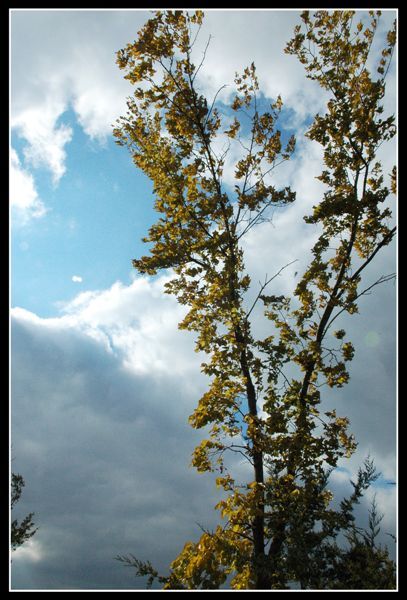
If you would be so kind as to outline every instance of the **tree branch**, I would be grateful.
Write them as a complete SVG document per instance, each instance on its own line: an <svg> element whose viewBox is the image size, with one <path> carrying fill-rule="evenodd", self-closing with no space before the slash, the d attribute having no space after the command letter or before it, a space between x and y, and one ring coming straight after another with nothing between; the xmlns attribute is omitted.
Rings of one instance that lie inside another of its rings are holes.
<svg viewBox="0 0 407 600"><path fill-rule="evenodd" d="M382 276L375 282L359 293L352 301L356 300L362 296L367 294L371 289L381 284L396 279L396 273L392 273L386 276ZM334 315L327 325L326 328L326 332L330 328L334 320L341 314L347 310L347 305L345 305L338 313Z"/></svg>
<svg viewBox="0 0 407 600"><path fill-rule="evenodd" d="M246 316L246 321L255 307L255 306L260 298L261 295L264 290L270 282L274 280L277 276L281 274L282 271L291 265L298 261L298 259L295 259L281 268L278 272L269 279L267 279L266 280L264 284L261 284L261 288L250 309L247 313ZM267 274L266 277L267 278Z"/></svg>

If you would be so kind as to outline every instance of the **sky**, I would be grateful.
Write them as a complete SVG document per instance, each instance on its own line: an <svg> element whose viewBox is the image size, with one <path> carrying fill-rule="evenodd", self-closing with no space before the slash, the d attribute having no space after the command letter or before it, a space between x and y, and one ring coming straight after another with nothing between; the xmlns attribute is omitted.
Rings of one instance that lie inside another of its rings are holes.
<svg viewBox="0 0 407 600"><path fill-rule="evenodd" d="M137 275L130 262L147 251L141 240L154 220L152 185L132 163L128 152L114 143L111 127L124 112L131 87L115 63L115 52L133 40L151 14L143 10L10 10L11 65L10 129L11 335L11 468L24 476L25 486L15 516L34 511L38 533L12 555L11 590L142 589L145 584L113 557L131 553L165 571L187 541L199 538L201 525L209 529L218 523L213 507L221 496L210 474L200 475L189 466L192 451L205 434L190 427L186 421L209 383L199 370L203 357L194 352L194 334L176 329L186 310L162 290L172 273L166 271L153 278ZM235 73L255 61L264 100L275 100L280 93L284 103L280 124L286 134L296 130L297 148L292 160L275 173L276 185L290 185L297 193L296 203L274 213L272 221L252 230L244 245L246 265L254 281L261 281L292 261L297 261L277 276L272 294L292 294L298 273L304 272L317 231L301 219L323 195L323 185L315 179L321 169L321 148L303 136L314 114L323 111L327 96L305 76L301 64L282 51L300 17L297 10L207 10L200 36L203 44L212 36L198 83L210 100L224 83L228 84L217 99L228 102ZM396 488L386 482L396 480L396 285L392 282L377 287L360 301L360 314L342 322L350 330L356 350L349 385L329 394L325 402L351 418L351 427L359 444L356 454L332 475L332 489L340 495L349 491L349 479L369 454L382 475L359 510L362 515L374 494L384 514L381 539L395 556L394 544L386 532L396 532ZM396 270L396 243L381 251L366 277L366 284ZM388 74L385 108L388 113L396 111L396 59ZM396 161L396 146L393 142L381 151L386 174ZM384 11L378 43L395 17L395 11ZM261 333L261 315L254 316L254 329ZM232 169L226 169L225 183L233 183ZM243 466L236 460L235 471L244 473Z"/></svg>

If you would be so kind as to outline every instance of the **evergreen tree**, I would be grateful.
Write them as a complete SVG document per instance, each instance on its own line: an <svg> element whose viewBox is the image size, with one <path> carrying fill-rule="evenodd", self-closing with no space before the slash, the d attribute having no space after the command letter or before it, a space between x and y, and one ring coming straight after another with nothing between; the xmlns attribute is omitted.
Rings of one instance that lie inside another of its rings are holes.
<svg viewBox="0 0 407 600"><path fill-rule="evenodd" d="M34 524L33 519L34 513L29 513L20 523L17 519L13 519L11 523L11 548L13 552L15 550L28 540L34 535L38 528L34 528ZM12 510L21 497L22 491L25 484L23 477L19 474L11 473L11 508Z"/></svg>

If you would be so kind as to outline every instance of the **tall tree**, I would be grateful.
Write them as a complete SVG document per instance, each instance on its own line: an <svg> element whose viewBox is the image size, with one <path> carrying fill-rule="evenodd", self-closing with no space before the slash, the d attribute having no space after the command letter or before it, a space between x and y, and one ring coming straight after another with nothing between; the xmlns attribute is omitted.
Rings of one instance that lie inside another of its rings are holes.
<svg viewBox="0 0 407 600"><path fill-rule="evenodd" d="M194 451L192 462L199 472L218 472L217 483L226 493L218 506L223 522L212 532L205 531L197 543L188 542L171 566L170 576L160 579L166 588L219 588L229 576L232 588L285 588L293 580L306 587L317 582L317 574L306 566L308 556L319 557L320 569L329 562L327 541L353 525L352 508L375 477L368 464L358 475L353 495L334 511L331 492L327 488L329 474L343 456L351 456L356 446L347 418L321 410L320 386L341 387L350 379L345 364L353 358L354 348L342 329L334 332L337 348L328 339L328 332L339 313L356 313L362 273L382 248L390 243L396 230L387 224L392 213L382 205L389 195L376 155L379 145L395 134L394 117L381 119L386 74L395 42L395 30L390 31L375 80L366 65L380 14L371 13L370 24L353 23L354 11L304 13L286 52L297 55L310 77L332 93L325 116L317 115L307 135L324 147L324 169L320 177L328 190L306 222L319 224L321 234L312 251L314 257L294 292L294 300L264 293L275 277L267 278L251 304L247 299L254 286L245 267L242 240L251 229L268 218L272 209L295 202L295 193L288 187L280 189L273 184L273 171L281 162L289 160L295 148L294 136L286 140L276 124L283 105L280 96L266 110L259 98L259 86L254 63L235 76L236 92L228 109L220 112L215 98L210 102L198 91L197 76L205 60L195 67L190 56L203 20L203 12L157 11L139 32L137 40L118 52L117 62L135 88L126 116L120 118L114 132L119 144L128 146L135 163L153 181L159 218L144 241L151 243L150 254L132 262L139 272L152 275L170 267L175 275L165 289L190 309L179 327L196 332L196 349L207 354L208 358L201 370L212 379L189 421L194 428L206 428L208 436ZM246 459L253 476L246 484L238 483L228 467L225 456L237 452ZM261 301L265 306L265 313L273 332L263 340L253 337L251 321L255 307ZM224 167L231 147L240 147L241 156L234 166L235 190L224 184ZM150 564L134 560L140 574L157 576ZM276 274L288 265L272 265Z"/></svg>

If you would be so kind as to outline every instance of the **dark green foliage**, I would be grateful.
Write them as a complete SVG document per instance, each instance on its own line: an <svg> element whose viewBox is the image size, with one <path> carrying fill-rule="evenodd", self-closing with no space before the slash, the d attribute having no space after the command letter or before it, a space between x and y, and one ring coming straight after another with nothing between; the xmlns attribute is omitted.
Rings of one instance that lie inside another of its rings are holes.
<svg viewBox="0 0 407 600"><path fill-rule="evenodd" d="M35 513L30 513L20 522L16 519L13 520L11 524L11 547L13 551L23 544L34 535L38 528L34 528L33 517ZM11 509L13 509L15 505L20 499L25 482L22 476L18 474L12 473L11 478Z"/></svg>

